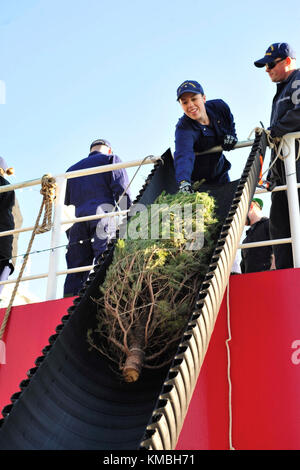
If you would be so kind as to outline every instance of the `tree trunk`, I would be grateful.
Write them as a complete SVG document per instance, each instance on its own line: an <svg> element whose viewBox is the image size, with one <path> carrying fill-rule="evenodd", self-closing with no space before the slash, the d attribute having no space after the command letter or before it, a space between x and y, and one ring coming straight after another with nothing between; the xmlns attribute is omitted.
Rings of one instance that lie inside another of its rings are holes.
<svg viewBox="0 0 300 470"><path fill-rule="evenodd" d="M133 382L137 381L140 375L144 360L144 353L142 349L137 346L133 346L130 350L124 365L123 371L123 375L126 382Z"/></svg>

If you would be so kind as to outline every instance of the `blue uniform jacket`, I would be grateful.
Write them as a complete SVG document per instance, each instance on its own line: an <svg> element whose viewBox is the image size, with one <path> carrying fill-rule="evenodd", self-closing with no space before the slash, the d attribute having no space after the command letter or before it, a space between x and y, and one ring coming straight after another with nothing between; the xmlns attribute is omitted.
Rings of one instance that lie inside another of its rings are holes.
<svg viewBox="0 0 300 470"><path fill-rule="evenodd" d="M270 126L275 136L280 137L288 133L300 131L300 69L293 71L286 80L277 84L277 91L273 99L271 115ZM282 160L277 160L275 164L269 172L267 177L270 179L275 179L279 183L285 184L285 177L284 164ZM298 181L300 181L300 162L298 159L297 164L297 173ZM296 153L298 149L298 144L296 147ZM273 151L272 153L272 159L274 158Z"/></svg>
<svg viewBox="0 0 300 470"><path fill-rule="evenodd" d="M100 204L107 203L114 205L119 199L128 184L128 177L125 168L113 171L68 179L65 198L65 205L74 205L76 217L96 214L97 208ZM88 157L71 166L67 171L72 171L89 168L121 162L121 159L116 155L106 155L95 151L90 153ZM129 191L127 189L127 205L121 208L129 207L131 203Z"/></svg>
<svg viewBox="0 0 300 470"><path fill-rule="evenodd" d="M300 131L300 69L293 71L286 80L277 84L277 91L273 99L270 127L274 130L276 136L280 137L291 132Z"/></svg>
<svg viewBox="0 0 300 470"><path fill-rule="evenodd" d="M221 183L229 181L228 171L231 167L230 163L225 157L222 152L196 156L194 152L201 152L218 145L222 145L224 136L228 134L232 135L236 137L235 124L229 106L221 99L210 100L205 103L206 110L210 120L210 126L204 126L184 114L179 120L176 126L175 135L175 144L174 161L176 180L178 184L184 180L190 182L200 180L204 178L208 182L212 182Z"/></svg>

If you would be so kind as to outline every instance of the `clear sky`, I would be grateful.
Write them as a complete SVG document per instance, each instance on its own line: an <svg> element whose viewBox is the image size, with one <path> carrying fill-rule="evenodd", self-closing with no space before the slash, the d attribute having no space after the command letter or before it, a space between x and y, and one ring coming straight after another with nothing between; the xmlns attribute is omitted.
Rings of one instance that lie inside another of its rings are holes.
<svg viewBox="0 0 300 470"><path fill-rule="evenodd" d="M90 142L97 138L107 138L112 144L115 152L124 161L141 159L148 155L160 155L169 148L174 149L174 131L176 123L182 113L176 99L176 90L179 84L187 79L200 81L208 99L221 98L228 103L234 116L239 140L244 141L261 120L268 128L271 103L275 88L264 71L253 66L253 61L261 57L272 42L289 42L300 55L300 1L226 1L216 0L212 2L172 0L116 0L112 2L101 0L0 0L0 83L5 84L5 104L0 104L0 154L15 171L15 176L8 178L11 183L40 178L44 173L62 174L71 164L88 155ZM16 192L24 218L23 226L30 226L34 224L41 201L38 186L34 188ZM244 149L226 154L232 164L231 179L239 179L249 152ZM47 262L42 254L31 257L30 272L47 271ZM132 186L132 195L137 195L151 168L145 165ZM49 237L41 235L34 246L38 251L48 247ZM22 235L20 239L20 251L26 252L28 236ZM31 283L29 288L36 293L41 284ZM64 233L61 242L67 243Z"/></svg>

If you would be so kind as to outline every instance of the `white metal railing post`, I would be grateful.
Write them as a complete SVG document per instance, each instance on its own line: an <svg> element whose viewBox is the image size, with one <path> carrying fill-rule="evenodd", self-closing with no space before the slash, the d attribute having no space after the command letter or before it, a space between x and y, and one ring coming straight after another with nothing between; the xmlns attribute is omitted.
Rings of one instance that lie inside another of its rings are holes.
<svg viewBox="0 0 300 470"><path fill-rule="evenodd" d="M295 155L295 138L300 138L300 132L297 133L289 133L284 136L283 151L283 155L288 155L284 160L285 171L286 175L287 191L290 225L292 244L292 249L294 265L295 269L300 267L300 219L299 202L297 184L296 164Z"/></svg>
<svg viewBox="0 0 300 470"><path fill-rule="evenodd" d="M54 248L60 245L61 231L62 231L61 226L63 208L64 204L66 185L66 178L63 176L58 176L56 179L57 188L56 186L56 194L54 210L54 214L53 225L52 229L50 250L49 261L49 271L48 276L46 296L46 300L52 300L56 299L57 291L57 275L59 259L59 252Z"/></svg>

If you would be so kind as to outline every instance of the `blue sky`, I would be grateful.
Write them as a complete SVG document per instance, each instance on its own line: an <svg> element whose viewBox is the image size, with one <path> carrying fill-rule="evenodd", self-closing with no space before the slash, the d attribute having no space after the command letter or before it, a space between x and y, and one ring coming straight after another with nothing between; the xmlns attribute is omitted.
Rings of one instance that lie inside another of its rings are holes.
<svg viewBox="0 0 300 470"><path fill-rule="evenodd" d="M239 140L246 140L252 130L262 122L268 127L271 103L275 89L264 70L253 67L253 61L261 57L272 42L289 42L300 54L300 3L294 0L287 3L276 1L217 1L212 2L168 0L116 0L112 2L99 0L0 0L0 79L6 86L6 103L0 105L0 153L15 170L15 176L8 179L13 183L38 178L47 173L62 174L70 165L88 155L90 141L100 137L109 139L116 153L125 161L140 159L150 154L161 155L168 147L174 148L174 128L182 112L176 100L176 89L181 82L187 79L197 80L202 84L208 99L221 98L229 104L235 119ZM24 218L24 226L33 225L41 202L39 187L16 192ZM248 149L227 153L232 165L231 180L239 178L248 155ZM131 191L137 195L151 167L142 167ZM32 257L31 272L35 273L35 266L47 272L47 263L36 256ZM48 238L43 234L35 244L36 250L46 248ZM20 237L20 245L26 252L28 236Z"/></svg>

